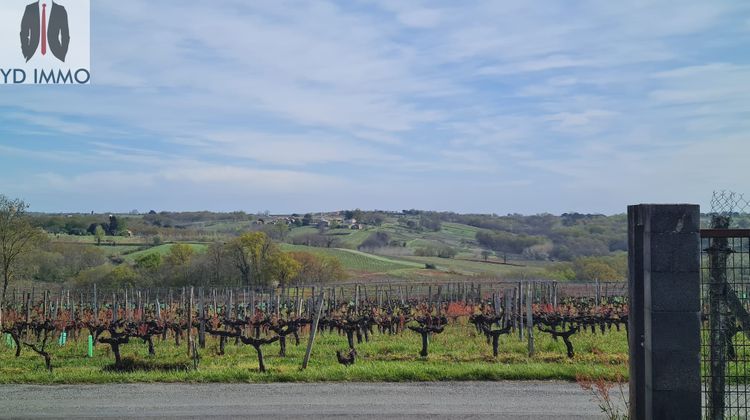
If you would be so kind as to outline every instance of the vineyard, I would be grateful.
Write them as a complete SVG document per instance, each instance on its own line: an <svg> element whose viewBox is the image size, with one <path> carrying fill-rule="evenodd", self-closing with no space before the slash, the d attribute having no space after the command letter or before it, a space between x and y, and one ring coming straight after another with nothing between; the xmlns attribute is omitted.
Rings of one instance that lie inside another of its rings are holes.
<svg viewBox="0 0 750 420"><path fill-rule="evenodd" d="M362 381L514 379L574 379L578 376L611 379L627 376L627 305L623 284L566 284L550 282L517 283L353 284L330 287L303 286L265 290L237 289L95 290L13 291L1 315L3 341L0 345L0 383L53 383L159 381L229 382L296 381Z"/></svg>

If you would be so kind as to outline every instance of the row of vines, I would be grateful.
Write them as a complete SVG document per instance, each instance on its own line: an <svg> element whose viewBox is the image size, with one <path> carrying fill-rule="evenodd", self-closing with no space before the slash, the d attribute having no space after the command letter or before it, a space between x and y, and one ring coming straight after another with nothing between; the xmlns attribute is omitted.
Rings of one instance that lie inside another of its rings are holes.
<svg viewBox="0 0 750 420"><path fill-rule="evenodd" d="M265 290L233 289L195 289L92 291L14 291L0 316L6 351L13 351L18 358L25 349L39 355L51 373L55 364L55 350L70 340L88 342L88 358L98 348L105 347L114 358L110 369L116 372L130 369L121 354L124 344L146 345L149 355L156 355L155 341L171 342L178 347L183 347L197 370L203 357L223 357L227 344L251 346L257 355L258 372L266 372L264 352L276 346L279 357L287 357L287 345L308 345L305 360L300 361L303 368L307 366L316 334L338 334L346 339L347 347L335 352L338 362L347 366L357 362L357 346L380 335L396 339L407 334L417 334L421 339L420 357L429 357L431 339L452 324L470 322L476 333L485 336L489 352L496 357L502 353L499 337L505 335L528 341L531 356L535 334L547 334L564 342L568 358L575 357L575 334L604 334L614 329L627 331L628 308L623 289L614 286L604 294L602 285L560 285L556 283L529 282L525 283L415 285L411 284L351 285L332 287L300 287ZM217 345L207 348L208 339Z"/></svg>

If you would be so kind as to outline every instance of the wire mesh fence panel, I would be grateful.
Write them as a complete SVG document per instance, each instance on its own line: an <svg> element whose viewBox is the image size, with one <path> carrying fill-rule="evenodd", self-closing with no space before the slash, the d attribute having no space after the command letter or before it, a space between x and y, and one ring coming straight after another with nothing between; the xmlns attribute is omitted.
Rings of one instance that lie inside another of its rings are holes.
<svg viewBox="0 0 750 420"><path fill-rule="evenodd" d="M703 391L703 417L712 420L750 418L750 411L748 404L748 377L750 362L750 319L748 312L750 305L750 230L714 230L702 232L701 290L702 308L701 358ZM714 228L725 228L728 224L728 217L724 226L714 223Z"/></svg>
<svg viewBox="0 0 750 420"><path fill-rule="evenodd" d="M750 212L750 199L745 198L744 194L723 190L721 191L714 191L711 201L711 213L714 214L726 217Z"/></svg>

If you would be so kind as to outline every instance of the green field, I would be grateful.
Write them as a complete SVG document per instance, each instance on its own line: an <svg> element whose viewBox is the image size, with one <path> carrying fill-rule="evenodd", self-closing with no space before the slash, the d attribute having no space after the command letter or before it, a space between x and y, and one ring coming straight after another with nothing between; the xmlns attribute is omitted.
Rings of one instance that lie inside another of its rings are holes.
<svg viewBox="0 0 750 420"><path fill-rule="evenodd" d="M92 235L83 236L62 234L57 234L48 236L54 242L92 244L96 244L96 238ZM144 243L145 239L137 236L130 237L118 236L115 237L111 236L106 236L102 239L101 246L108 246L112 244L119 245L139 245Z"/></svg>
<svg viewBox="0 0 750 420"><path fill-rule="evenodd" d="M335 333L325 333L317 336L308 370L300 370L307 340L305 334L299 347L289 340L286 358L278 357L278 342L264 347L265 364L268 370L265 374L258 372L257 357L252 347L227 344L225 356L217 356L217 339L207 338L207 347L199 351L201 358L198 370L192 370L192 363L187 359L185 342L178 348L172 339L162 342L156 341L156 356L148 356L146 344L134 339L120 349L124 358L131 357L150 365L180 366L184 370L159 370L118 373L105 372L103 368L114 361L107 345L97 344L93 358L87 359L85 339L70 341L62 348L56 343L50 344L54 373L48 373L41 358L25 347L20 358L13 357L13 349L0 344L0 383L25 383L48 384L124 382L291 382L338 381L404 381L542 379L575 380L577 375L613 380L619 377L628 378L626 333L611 331L604 335L587 333L575 334L572 339L576 352L574 359L567 359L562 341L554 341L546 334L536 333L536 355L528 357L526 343L515 336L502 336L500 340L500 356L494 358L490 347L471 325L460 323L447 326L445 333L432 336L427 359L418 357L421 341L419 335L408 330L392 336L375 333L370 342L357 345L358 362L349 369L337 363L334 351L347 349L346 337Z"/></svg>
<svg viewBox="0 0 750 420"><path fill-rule="evenodd" d="M392 241L406 242L409 249L413 250L420 247L446 245L456 248L460 251L467 252L478 255L481 250L476 243L475 236L480 229L456 223L442 223L442 229L438 232L424 231L409 229L396 223L386 223L377 227L370 226L362 230L336 229L327 230L326 234L335 236L339 242L338 247L356 249L371 235L376 232L387 233ZM289 238L293 238L308 234L314 234L319 232L317 228L308 226L295 228L289 233Z"/></svg>
<svg viewBox="0 0 750 420"><path fill-rule="evenodd" d="M123 256L139 250L143 247L139 245L118 245L114 246L104 245L99 246L86 244L87 245L78 245L81 246L87 246L95 247L102 252L105 256L109 257L114 256Z"/></svg>
<svg viewBox="0 0 750 420"><path fill-rule="evenodd" d="M453 272L458 274L470 276L511 276L515 278L525 275L531 278L537 276L541 276L544 272L543 264L536 263L536 264L522 267L509 265L494 264L476 261L468 261L457 258L450 259L435 257L417 257L404 257L405 260L423 264L434 264L438 270Z"/></svg>
<svg viewBox="0 0 750 420"><path fill-rule="evenodd" d="M233 222L229 221L212 221L210 222L198 222L187 225L191 228L211 233L237 233L249 230L254 226L251 221L237 221Z"/></svg>
<svg viewBox="0 0 750 420"><path fill-rule="evenodd" d="M483 230L472 226L454 223L443 223L441 232L450 235L454 238L462 238L466 240L475 241L476 233Z"/></svg>
<svg viewBox="0 0 750 420"><path fill-rule="evenodd" d="M293 228L290 233L289 231L288 238L292 238L300 236L307 234L314 234L318 232L318 228L311 226L305 226L303 227L299 227Z"/></svg>
<svg viewBox="0 0 750 420"><path fill-rule="evenodd" d="M332 233L336 233L343 234L340 238L342 245L342 247L355 249L376 230L371 229L357 230L340 229L331 230Z"/></svg>
<svg viewBox="0 0 750 420"><path fill-rule="evenodd" d="M543 278L545 274L544 267L550 263L531 261L512 261L520 266L492 264L481 261L468 261L481 259L481 247L476 243L475 236L481 229L466 225L446 222L438 232L410 229L396 223L385 223L378 227L369 227L364 230L330 229L327 234L336 236L339 248L334 249L307 247L282 244L283 250L303 250L319 255L327 255L340 259L344 268L354 277L359 277L364 274L380 276L384 275L401 279L422 279L448 276L522 278ZM391 241L406 243L406 247L385 248L381 251L395 256L383 256L354 251L365 240L376 231L388 234ZM451 259L413 256L414 251L420 248L440 247L450 246L458 252L456 258ZM318 233L318 229L310 226L292 229L289 238ZM426 263L435 266L434 270L425 270ZM497 262L498 258L493 256L489 260Z"/></svg>
<svg viewBox="0 0 750 420"><path fill-rule="evenodd" d="M281 248L285 251L300 251L337 258L341 263L344 269L358 272L379 273L387 273L395 270L412 269L419 269L424 268L424 264L420 264L415 262L403 261L374 255L358 251L347 249L310 247L301 245L281 244Z"/></svg>
<svg viewBox="0 0 750 420"><path fill-rule="evenodd" d="M356 210L309 214L304 218L310 225L301 227L298 215L228 213L194 212L160 212L155 215L116 215L124 220L130 237L104 237L100 249L109 258L108 265L132 264L136 258L149 252L165 253L169 247L153 245L177 243L199 244L195 249L200 253L210 243L226 244L247 232L263 232L285 250L299 249L339 259L347 272L346 281L386 280L391 277L406 280L430 281L489 279L587 280L592 282L596 279L623 280L627 277L625 257L627 222L625 215L607 216L593 214L533 215L460 214L410 210L400 212ZM92 235L75 236L86 231L81 227L108 223L107 214L67 215L34 215L53 244L93 246L96 240ZM67 254L61 246L49 246L46 253L32 259L41 267L56 257L73 266L75 250ZM357 229L349 229L342 221L350 214L360 221ZM222 262L229 277L238 276L229 257ZM199 266L207 264L208 259L200 258L190 262ZM295 248L291 244L305 244L321 248ZM79 272L79 267L65 267L61 272ZM439 255L453 257L449 259L425 257L419 255ZM324 228L328 220L334 228ZM368 253L347 253L346 250ZM298 218L291 224L290 217ZM513 265L498 264L507 261Z"/></svg>
<svg viewBox="0 0 750 420"><path fill-rule="evenodd" d="M286 251L303 251L315 254L337 258L341 261L343 268L351 272L355 277L364 273L375 275L385 275L401 279L418 278L442 276L448 275L489 277L518 278L526 278L543 277L545 263L531 262L529 266L519 266L494 264L477 261L469 261L457 258L453 259L434 257L418 257L414 256L396 257L381 256L349 249L333 248L322 248L299 245L281 244L282 249ZM425 270L426 264L434 265L435 269Z"/></svg>
<svg viewBox="0 0 750 420"><path fill-rule="evenodd" d="M143 250L131 253L124 255L124 259L131 262L135 261L139 257L153 253L157 253L163 256L168 254L173 244L165 244L153 247ZM209 245L201 244L194 244L190 243L192 244L188 244L196 253L205 252Z"/></svg>
<svg viewBox="0 0 750 420"><path fill-rule="evenodd" d="M324 233L336 239L335 248L311 247L287 243L306 235L317 235L321 233L317 227L309 226L292 228L286 236L286 242L278 243L283 251L305 251L313 254L337 258L347 272L349 279L397 278L403 280L444 280L457 277L469 278L473 277L514 279L531 278L546 278L549 274L544 268L552 263L513 259L520 266L492 264L481 261L482 249L476 241L475 236L481 229L464 224L444 222L439 232L410 228L390 220L379 226L368 226L361 230L354 230L341 228L328 230ZM201 230L193 236L202 238L194 242L183 242L175 237L174 242L153 246L153 237L106 237L99 249L114 261L118 259L132 264L137 258L154 252L164 255L168 253L172 243L189 243L196 253L204 252L208 242L203 245L203 239L224 242L231 240L237 234L253 228L252 222L209 221L193 223L191 227ZM357 250L368 237L379 232L387 234L389 241L396 245L363 252ZM73 245L94 246L94 236L55 235L51 240ZM413 254L420 249L437 249L448 246L457 252L455 258L420 257ZM493 255L490 260L498 263L498 257Z"/></svg>

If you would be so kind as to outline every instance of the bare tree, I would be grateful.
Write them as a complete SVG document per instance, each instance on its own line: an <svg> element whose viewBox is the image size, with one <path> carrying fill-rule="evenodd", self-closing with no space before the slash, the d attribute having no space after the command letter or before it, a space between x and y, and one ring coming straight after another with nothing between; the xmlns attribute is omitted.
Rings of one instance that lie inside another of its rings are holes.
<svg viewBox="0 0 750 420"><path fill-rule="evenodd" d="M244 286L249 286L252 275L252 268L250 259L239 239L227 243L227 248L231 256L236 267L240 271L241 277L241 284Z"/></svg>
<svg viewBox="0 0 750 420"><path fill-rule="evenodd" d="M3 275L3 287L0 299L0 324L2 320L2 309L5 302L8 285L18 265L20 257L32 250L44 237L42 230L33 226L28 219L26 212L28 205L20 199L10 199L0 193L0 269Z"/></svg>
<svg viewBox="0 0 750 420"><path fill-rule="evenodd" d="M212 280L212 283L216 285L222 284L223 271L223 267L227 259L225 249L222 243L217 242L210 245L206 253L210 268Z"/></svg>

